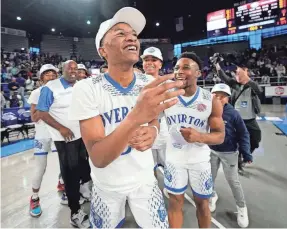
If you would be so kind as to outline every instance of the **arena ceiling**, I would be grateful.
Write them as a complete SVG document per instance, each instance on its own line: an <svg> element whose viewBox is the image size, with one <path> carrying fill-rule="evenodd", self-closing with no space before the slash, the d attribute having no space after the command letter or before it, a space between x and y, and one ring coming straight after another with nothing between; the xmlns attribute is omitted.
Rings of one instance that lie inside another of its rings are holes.
<svg viewBox="0 0 287 229"><path fill-rule="evenodd" d="M40 39L40 34L53 34L67 36L90 37L94 37L100 23L104 20L111 17L117 10L124 6L133 6L139 9L147 18L147 24L141 36L144 38L171 38L173 42L177 42L206 37L206 13L217 10L232 7L234 2L231 0L171 0L1 0L1 26L6 27L25 30L29 33L29 38L35 40ZM183 16L184 28L183 32L176 32L175 27L175 18ZM23 19L19 21L15 18L19 16ZM160 22L160 26L156 27L156 22ZM55 32L51 32L51 28L55 28ZM91 24L86 24L89 19Z"/></svg>

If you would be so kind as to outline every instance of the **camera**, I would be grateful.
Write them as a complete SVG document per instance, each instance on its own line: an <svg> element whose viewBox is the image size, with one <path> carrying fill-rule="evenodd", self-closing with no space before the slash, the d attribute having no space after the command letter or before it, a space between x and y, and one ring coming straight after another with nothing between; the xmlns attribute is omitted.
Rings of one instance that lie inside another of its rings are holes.
<svg viewBox="0 0 287 229"><path fill-rule="evenodd" d="M212 67L216 64L221 62L225 60L224 59L222 55L218 53L214 53L214 55L209 58L209 63L211 66Z"/></svg>

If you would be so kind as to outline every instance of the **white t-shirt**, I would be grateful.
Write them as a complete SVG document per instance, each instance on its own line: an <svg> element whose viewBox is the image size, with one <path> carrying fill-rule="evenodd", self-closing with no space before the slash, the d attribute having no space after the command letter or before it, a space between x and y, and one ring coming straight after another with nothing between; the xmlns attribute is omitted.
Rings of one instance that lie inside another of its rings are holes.
<svg viewBox="0 0 287 229"><path fill-rule="evenodd" d="M208 120L212 110L212 96L210 92L197 86L197 92L191 97L179 96L179 102L175 105L165 110L164 113L169 130L169 136L167 140L166 161L175 164L191 164L209 161L210 159L210 149L207 144L195 143L190 143L186 142L179 131L181 127L192 128L202 133L208 133L209 129Z"/></svg>
<svg viewBox="0 0 287 229"><path fill-rule="evenodd" d="M48 130L44 121L40 120L39 121L35 123L35 139L47 139L51 138ZM40 94L42 87L39 87L31 92L30 96L27 102L30 104L34 104L37 105L39 100Z"/></svg>
<svg viewBox="0 0 287 229"><path fill-rule="evenodd" d="M114 80L106 73L82 80L74 86L72 101L69 114L69 119L74 120L84 120L101 115L105 129L105 134L106 136L112 133L126 116L131 109L135 106L137 98L142 88L147 84L153 80L153 78L143 74L135 73L134 79L128 87L124 88ZM127 146L124 153L106 167L104 168L96 168L90 160L92 178L95 184L100 188L104 190L123 192L127 192L139 187L143 184L154 182L153 166L154 164L151 149L141 152Z"/></svg>

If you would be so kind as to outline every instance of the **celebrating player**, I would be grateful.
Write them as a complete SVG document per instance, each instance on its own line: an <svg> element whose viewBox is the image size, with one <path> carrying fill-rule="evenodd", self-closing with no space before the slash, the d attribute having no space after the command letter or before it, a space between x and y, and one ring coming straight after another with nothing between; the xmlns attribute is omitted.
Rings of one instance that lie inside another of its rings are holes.
<svg viewBox="0 0 287 229"><path fill-rule="evenodd" d="M167 142L165 175L164 182L166 188L170 196L168 214L170 226L173 228L178 228L182 227L183 221L183 214L182 210L184 202L184 194L189 183L192 189L196 206L196 213L198 220L199 228L206 228L210 227L211 221L209 206L209 199L212 194L212 181L210 159L210 150L208 145L221 144L224 139L224 124L222 118L222 107L219 101L215 98L213 98L210 92L197 86L197 79L201 74L201 61L196 54L187 52L182 54L176 64L174 72L176 82L182 82L185 92L184 96L179 96L179 103L172 107L164 111L167 122L169 128L170 136Z"/></svg>
<svg viewBox="0 0 287 229"><path fill-rule="evenodd" d="M40 87L32 92L28 100L28 103L31 104L31 117L35 124L35 146L34 150L35 162L35 171L32 186L33 195L31 196L30 203L30 215L34 217L40 216L42 212L40 204L40 199L38 195L43 178L47 165L47 158L48 152L56 151L55 146L52 139L49 135L46 125L39 117L39 113L36 109L39 100L40 94L42 87ZM40 80L43 86L48 82L57 78L58 69L51 64L46 64L41 67L39 74L40 74ZM61 182L63 184L64 181L60 182L61 178L60 177L58 187Z"/></svg>
<svg viewBox="0 0 287 229"><path fill-rule="evenodd" d="M141 57L143 61L143 68L146 74L150 75L156 78L160 77L159 72L162 66L163 57L161 52L159 48L154 47L150 47L146 49ZM164 166L165 162L165 156L166 140L168 133L167 127L165 119L160 119L160 131L158 136L152 148L152 150L155 166L154 171L155 169L155 177L156 175L156 168L159 166Z"/></svg>
<svg viewBox="0 0 287 229"><path fill-rule="evenodd" d="M172 88L179 87L183 82L174 82L159 86L171 77L166 77L154 79L150 76L134 72L133 66L139 59L139 53L140 45L137 36L144 28L146 21L141 12L131 7L126 7L118 11L113 18L102 23L96 37L96 46L99 53L108 63L108 71L104 74L81 81L75 85L69 119L80 120L81 133L86 146L89 153L94 184L90 216L90 221L93 227L100 228L114 228L122 225L125 215L125 203L128 202L137 224L143 228L168 228L168 220L163 198L153 173L153 162L152 153L150 149L158 133L159 125L157 118L160 112L176 103L175 97L185 92L182 90L167 92ZM170 100L166 103L161 103L165 100Z"/></svg>

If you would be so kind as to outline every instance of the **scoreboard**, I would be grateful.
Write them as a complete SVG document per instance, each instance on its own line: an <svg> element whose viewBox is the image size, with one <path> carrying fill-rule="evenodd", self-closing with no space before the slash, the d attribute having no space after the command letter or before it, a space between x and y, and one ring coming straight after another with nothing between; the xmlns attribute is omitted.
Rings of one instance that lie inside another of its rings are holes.
<svg viewBox="0 0 287 229"><path fill-rule="evenodd" d="M275 26L286 25L287 4L287 0L262 0L242 5L237 6L237 7L214 12L207 15L207 27L208 37L233 34L240 32L251 31ZM222 17L211 17L211 15L215 15L219 13L225 12L224 19ZM213 19L213 21L210 20Z"/></svg>
<svg viewBox="0 0 287 229"><path fill-rule="evenodd" d="M279 15L279 4L278 0L263 0L255 2L246 4L235 8L235 14L236 18L235 20L239 30L245 30L253 26L258 26L261 28L265 27L269 25L274 26L275 22Z"/></svg>

